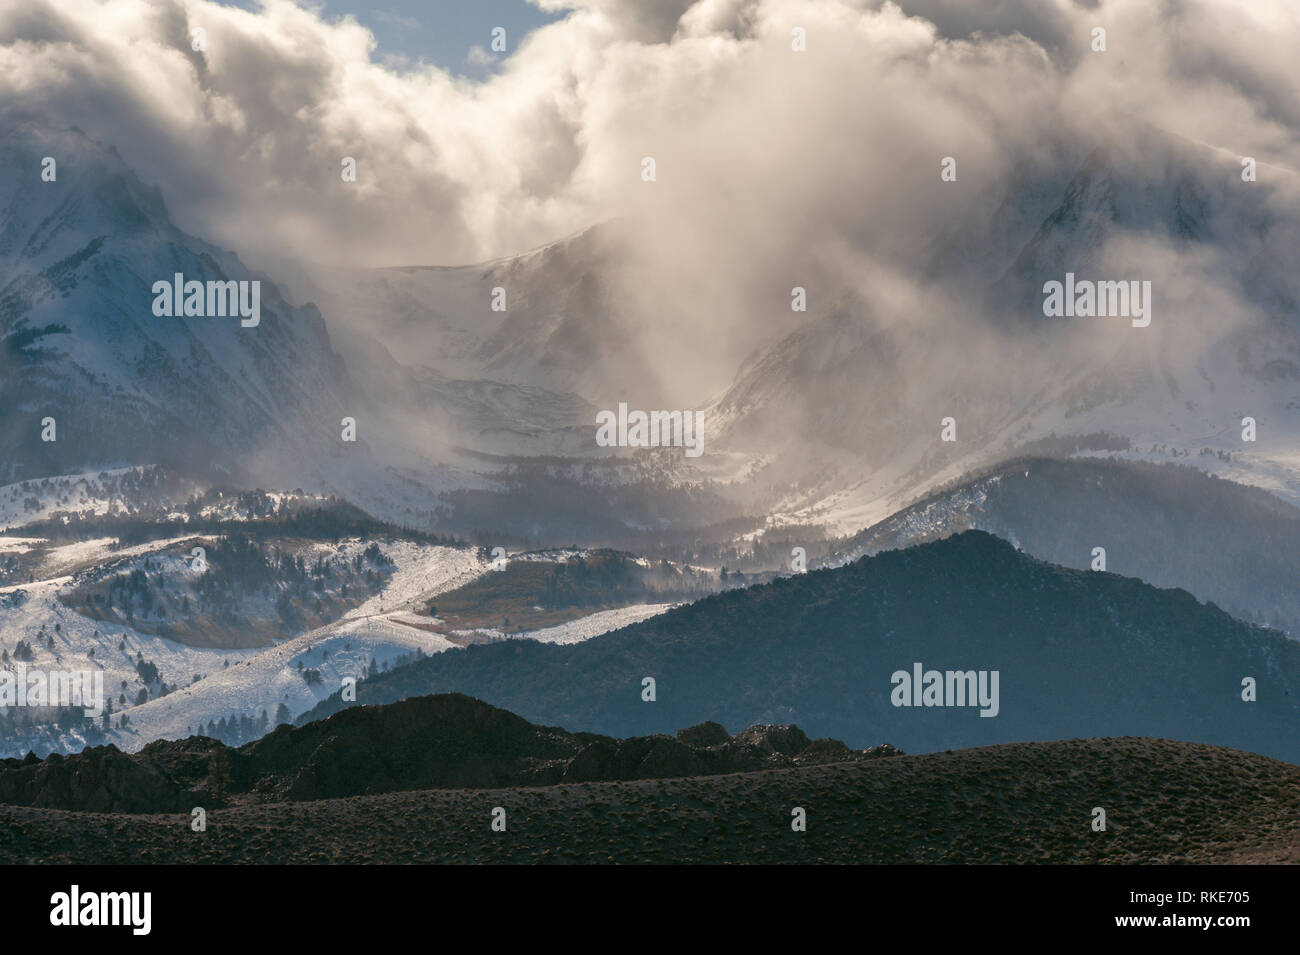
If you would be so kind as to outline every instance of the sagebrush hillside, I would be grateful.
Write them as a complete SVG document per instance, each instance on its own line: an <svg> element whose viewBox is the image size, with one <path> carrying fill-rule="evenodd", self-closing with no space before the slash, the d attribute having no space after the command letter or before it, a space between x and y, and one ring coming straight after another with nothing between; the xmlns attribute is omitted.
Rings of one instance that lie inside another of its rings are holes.
<svg viewBox="0 0 1300 955"><path fill-rule="evenodd" d="M715 776L479 790L437 790L239 807L208 812L206 832L191 832L189 812L155 815L80 813L0 806L0 861L97 863L950 863L1210 863L1295 860L1300 857L1300 768L1263 757L1209 746L1144 739L1097 739L1013 745ZM790 828L795 806L806 812L806 832ZM1106 831L1093 831L1094 808L1106 810ZM506 831L491 830L492 812L505 810Z"/></svg>

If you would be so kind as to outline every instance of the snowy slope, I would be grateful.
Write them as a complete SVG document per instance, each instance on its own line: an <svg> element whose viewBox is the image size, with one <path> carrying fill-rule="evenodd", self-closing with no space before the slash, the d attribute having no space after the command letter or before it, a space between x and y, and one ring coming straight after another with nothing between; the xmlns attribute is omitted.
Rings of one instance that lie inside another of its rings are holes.
<svg viewBox="0 0 1300 955"><path fill-rule="evenodd" d="M14 483L0 487L0 528L19 526L23 524L48 519L56 510L71 513L104 515L115 507L124 508L128 502L115 486L115 480L129 474L138 473L139 468L122 468L68 475L59 475L39 480Z"/></svg>
<svg viewBox="0 0 1300 955"><path fill-rule="evenodd" d="M521 639L530 639L545 643L566 644L578 643L665 612L673 608L674 604L640 604L595 613L561 625L526 632L516 636Z"/></svg>
<svg viewBox="0 0 1300 955"><path fill-rule="evenodd" d="M1082 570L1103 569L1162 587L1176 587L1215 604L1238 618L1300 636L1300 596L1294 584L1300 573L1300 509L1269 492L1203 473L1214 470L1207 462L1192 468L1187 457L1154 465L1115 455L1107 459L1084 455L1068 459L1033 457L1019 458L920 500L859 533L818 566L837 567L884 550L907 547L976 528L996 535L1037 558ZM1096 548L1104 549L1105 567L1095 567ZM1215 455L1204 455L1227 469L1232 464Z"/></svg>
<svg viewBox="0 0 1300 955"><path fill-rule="evenodd" d="M237 663L253 651L197 648L137 632L130 628L91 620L60 603L58 595L74 582L72 576L61 576L39 582L0 588L0 645L12 656L20 638L33 647L34 659L26 663L30 669L103 672L105 695L111 699L113 713L132 712L135 695L145 686L136 669L137 656L156 665L164 680L172 684L219 674L227 663ZM53 639L53 649L49 649L37 636L42 631ZM89 548L81 548L77 562L89 556ZM118 703L123 693L129 705Z"/></svg>
<svg viewBox="0 0 1300 955"><path fill-rule="evenodd" d="M48 547L39 570L49 575L36 582L0 588L0 647L12 655L20 639L34 647L30 668L102 671L114 714L127 713L131 724L110 734L125 744L140 745L164 731L181 735L185 726L238 713L254 714L267 705L273 714L280 701L288 703L296 714L339 685L337 681L375 658L380 664L419 649L429 653L452 645L437 635L390 621L387 617L432 594L464 585L488 568L473 549L440 547L397 541L382 548L396 567L385 591L336 622L267 649L240 650L196 648L120 625L83 617L58 599L78 584L77 572L106 566L116 572L130 571L147 554L174 579L184 572L178 559L162 553L170 546L191 539L180 538L115 549L116 539L107 538ZM157 666L162 681L182 689L134 706L134 700L144 685L135 668L139 654ZM367 546L361 541L316 546L322 554L350 556ZM298 662L321 670L326 683L309 688L297 670ZM0 538L6 551L32 547L37 539ZM48 649L40 633L53 637L54 649ZM325 650L339 655L325 663Z"/></svg>
<svg viewBox="0 0 1300 955"><path fill-rule="evenodd" d="M264 708L272 717L282 703L294 718L339 689L344 678L362 679L372 660L382 666L421 655L459 649L459 645L431 630L435 621L410 610L489 571L491 564L479 560L475 551L425 547L400 542L385 551L399 566L388 589L336 622L252 655L196 684L131 709L129 728L112 732L118 747L134 752L154 738L182 738L189 729L236 714L257 718ZM554 643L576 643L668 610L672 604L634 606L596 613L555 627L508 636L486 630L478 636L490 639L531 639ZM306 668L320 672L321 682L309 686L300 673Z"/></svg>

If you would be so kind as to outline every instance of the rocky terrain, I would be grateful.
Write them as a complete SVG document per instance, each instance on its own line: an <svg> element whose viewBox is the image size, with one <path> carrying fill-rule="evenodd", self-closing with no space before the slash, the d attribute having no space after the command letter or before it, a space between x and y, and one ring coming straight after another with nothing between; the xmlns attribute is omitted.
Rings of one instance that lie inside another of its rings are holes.
<svg viewBox="0 0 1300 955"><path fill-rule="evenodd" d="M0 804L38 808L118 813L165 812L282 801L303 801L423 789L545 786L565 782L647 779L758 771L898 755L890 745L853 751L837 740L811 740L796 726L755 725L734 736L718 723L706 723L669 735L619 739L536 726L508 712L458 694L412 698L392 705L356 707L298 729L283 725L264 738L234 749L206 736L152 743L136 754L124 754L112 745L91 748L72 756L0 760Z"/></svg>

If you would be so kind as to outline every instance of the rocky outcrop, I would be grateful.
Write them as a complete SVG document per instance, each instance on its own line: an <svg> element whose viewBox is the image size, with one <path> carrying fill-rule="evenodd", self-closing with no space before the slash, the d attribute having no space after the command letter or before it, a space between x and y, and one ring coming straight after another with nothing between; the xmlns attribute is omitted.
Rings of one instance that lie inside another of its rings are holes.
<svg viewBox="0 0 1300 955"><path fill-rule="evenodd" d="M677 733L620 739L535 725L509 712L464 695L448 694L413 698L382 706L357 706L301 728L285 726L236 750L205 737L153 742L136 754L124 754L111 745L89 749L73 756L0 760L0 804L45 808L122 813L180 812L199 806L315 800L428 789L471 789L689 777L790 768L805 764L853 761L898 753L892 746L856 751L835 740L812 741L795 725L757 725L732 736L718 722L703 723Z"/></svg>
<svg viewBox="0 0 1300 955"><path fill-rule="evenodd" d="M152 764L121 752L109 744L68 758L53 754L41 761L30 754L25 760L5 760L0 770L0 803L41 808L110 812L145 812L178 811L193 804L192 793Z"/></svg>

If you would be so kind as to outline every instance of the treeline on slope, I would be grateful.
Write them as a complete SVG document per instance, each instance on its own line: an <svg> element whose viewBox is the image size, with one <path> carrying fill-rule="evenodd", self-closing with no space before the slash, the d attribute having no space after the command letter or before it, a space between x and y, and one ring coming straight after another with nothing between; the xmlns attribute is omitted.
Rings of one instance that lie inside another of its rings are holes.
<svg viewBox="0 0 1300 955"><path fill-rule="evenodd" d="M109 507L120 516L134 513L158 515L163 502L180 500L194 493L195 482L177 471L157 465L146 465L127 469L117 473L108 472L90 475L63 475L34 478L15 482L9 490L10 500L17 500L21 495L23 512L31 514L42 509L43 500L53 495L55 504L68 509L77 503L73 496L110 502Z"/></svg>
<svg viewBox="0 0 1300 955"><path fill-rule="evenodd" d="M32 751L41 756L56 752L64 753L78 751L84 747L103 745L112 715L111 701L106 700L106 711L99 719L86 715L84 706L0 706L0 757L21 757Z"/></svg>
<svg viewBox="0 0 1300 955"><path fill-rule="evenodd" d="M186 737L195 736L204 737L216 740L228 746L237 746L261 738L274 728L291 722L291 714L286 704L280 701L272 718L266 708L262 708L257 716L232 712L229 716L214 720L209 719L206 724L200 722L196 727L186 726Z"/></svg>
<svg viewBox="0 0 1300 955"><path fill-rule="evenodd" d="M213 490L194 497L181 507L164 506L125 514L55 513L45 520L23 526L23 535L59 541L76 541L109 536L118 537L121 548L155 540L193 534L216 535L238 533L257 538L294 537L337 542L345 538L400 539L437 546L465 546L454 536L414 530L376 519L340 498L326 500L278 498L262 490L226 492ZM242 517L224 517L203 513L204 509L219 503L227 504Z"/></svg>
<svg viewBox="0 0 1300 955"><path fill-rule="evenodd" d="M188 544L176 546L169 569L161 555L148 555L132 570L100 576L93 572L59 599L87 618L115 623L196 646L259 646L282 632L302 631L334 619L382 589L391 577L394 567L375 541L350 557L341 553L303 556L287 546L240 534L204 541L205 565L201 572L186 567L179 559L188 555ZM273 605L274 618L267 612Z"/></svg>
<svg viewBox="0 0 1300 955"><path fill-rule="evenodd" d="M115 647L89 648L87 656L94 665L101 667L106 656L117 653L135 672L134 684L124 679L115 686L105 684L103 688L102 712L94 717L85 715L85 708L92 704L88 699L83 706L15 705L0 706L0 716L7 714L7 721L0 728L0 753L21 755L33 751L40 755L51 752L68 753L102 742L109 728L126 729L130 724L130 715L115 708L138 705L169 694L179 688L179 682L168 684L156 664L137 650L133 658L123 636ZM0 668L16 685L21 673L17 665L36 663L39 670L37 649L53 659L54 669L63 667L57 638L66 638L67 633L57 621L51 631L43 624L27 639L19 638L11 650L4 635L0 633ZM194 673L190 682L197 682L199 675ZM101 636L96 629L94 638Z"/></svg>
<svg viewBox="0 0 1300 955"><path fill-rule="evenodd" d="M31 569L34 565L33 558L29 557L30 551L23 553L16 553L0 554L0 586L6 586L13 584L31 581L33 575Z"/></svg>

